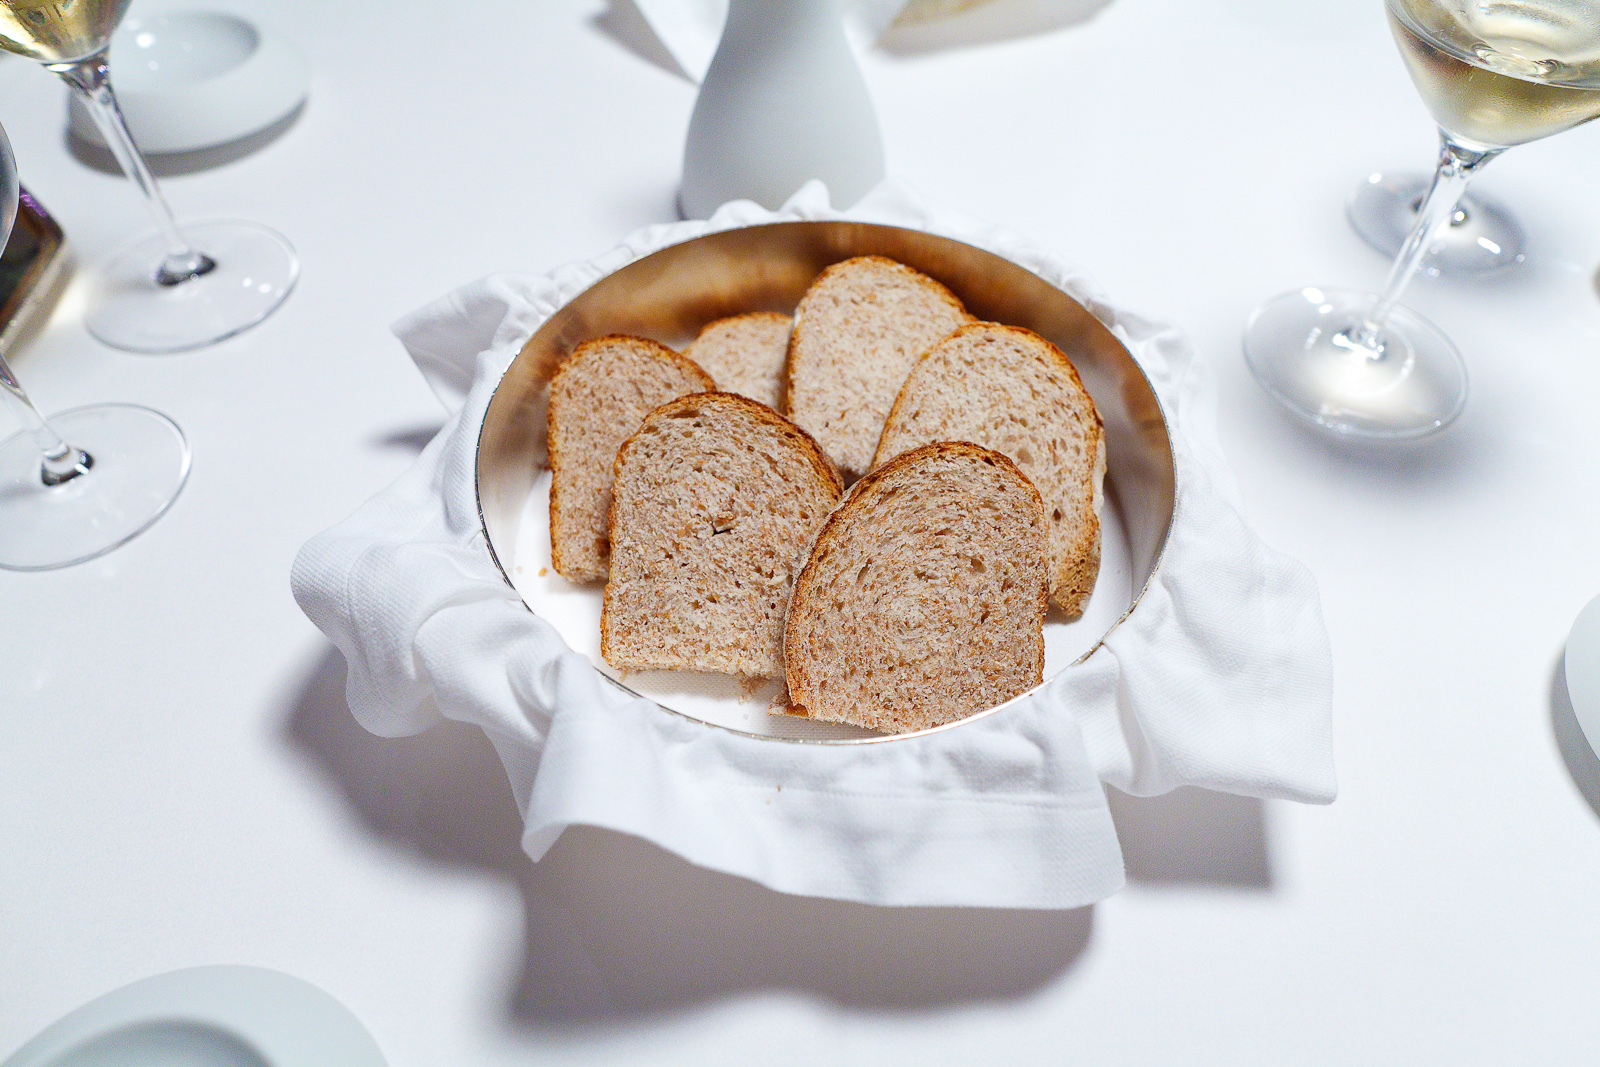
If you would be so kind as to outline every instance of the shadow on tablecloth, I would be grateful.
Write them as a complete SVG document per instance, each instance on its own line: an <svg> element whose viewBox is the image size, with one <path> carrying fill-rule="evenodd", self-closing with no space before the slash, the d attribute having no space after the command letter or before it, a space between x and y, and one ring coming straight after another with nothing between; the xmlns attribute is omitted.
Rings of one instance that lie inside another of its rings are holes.
<svg viewBox="0 0 1600 1067"><path fill-rule="evenodd" d="M512 1024L544 1029L578 1028L619 1018L646 1017L750 993L800 992L857 1009L911 1012L1026 998L1067 975L1082 956L1093 932L1093 908L1047 911L958 908L885 908L780 894L745 880L697 867L641 839L596 828L571 828L537 865L521 851L521 819L497 756L478 728L450 722L413 738L387 739L369 734L354 721L345 702L345 662L331 645L301 689L285 727L288 741L334 783L368 831L430 861L492 874L516 886L524 904L524 960L506 1006ZM1130 877L1157 882L1207 882L1233 887L1271 884L1260 803L1187 789L1168 798L1115 800L1114 808L1128 848Z"/></svg>
<svg viewBox="0 0 1600 1067"><path fill-rule="evenodd" d="M591 26L631 53L668 73L693 83L696 79L685 72L671 53L661 42L633 0L608 0L605 10L590 17Z"/></svg>
<svg viewBox="0 0 1600 1067"><path fill-rule="evenodd" d="M1186 786L1160 796L1144 798L1130 796L1108 786L1107 795L1122 850L1129 883L1156 886L1200 885L1248 890L1271 890L1273 883L1265 804L1260 799L1232 795Z"/></svg>
<svg viewBox="0 0 1600 1067"><path fill-rule="evenodd" d="M303 101L289 113L261 130L222 144L194 150L146 154L147 165L156 177L165 178L197 173L223 166L258 152L278 140L299 122L307 103ZM65 128L62 135L64 145L78 163L107 174L121 178L123 172L108 148L103 145L84 141Z"/></svg>

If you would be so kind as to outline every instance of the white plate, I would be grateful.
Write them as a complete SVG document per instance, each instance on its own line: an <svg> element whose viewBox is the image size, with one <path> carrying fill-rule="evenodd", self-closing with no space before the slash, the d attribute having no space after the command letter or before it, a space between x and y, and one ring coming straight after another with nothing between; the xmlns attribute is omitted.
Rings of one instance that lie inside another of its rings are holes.
<svg viewBox="0 0 1600 1067"><path fill-rule="evenodd" d="M147 154L189 151L226 144L262 130L291 113L307 95L309 79L302 57L282 36L236 15L211 10L128 17L113 35L110 51L110 69L119 104L137 145ZM74 94L69 107L69 124L74 135L94 145L106 143L88 113Z"/></svg>
<svg viewBox="0 0 1600 1067"><path fill-rule="evenodd" d="M1600 754L1600 597L1596 597L1580 612L1571 630L1565 651L1564 662L1565 677L1575 717L1595 753Z"/></svg>
<svg viewBox="0 0 1600 1067"><path fill-rule="evenodd" d="M302 980L264 968L225 965L183 969L139 981L101 997L68 1014L25 1045L0 1067L386 1067L384 1057L362 1024L332 996Z"/></svg>

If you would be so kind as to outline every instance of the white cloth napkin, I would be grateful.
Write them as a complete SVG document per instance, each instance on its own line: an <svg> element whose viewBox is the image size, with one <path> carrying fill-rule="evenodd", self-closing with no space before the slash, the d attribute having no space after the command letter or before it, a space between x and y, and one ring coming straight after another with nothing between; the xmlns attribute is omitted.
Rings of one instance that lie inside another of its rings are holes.
<svg viewBox="0 0 1600 1067"><path fill-rule="evenodd" d="M725 205L712 219L646 228L595 260L538 276L492 275L402 320L395 329L453 416L409 472L343 523L309 541L295 562L292 586L301 607L348 658L350 709L367 728L384 736L418 732L446 717L480 724L500 753L526 821L525 848L537 860L569 824L595 824L646 838L696 864L753 879L778 891L881 904L1074 908L1118 890L1124 869L1101 782L1144 795L1188 784L1248 795L1327 803L1335 793L1331 743L1331 663L1314 580L1302 565L1265 547L1242 518L1232 478L1215 444L1211 376L1178 330L1111 305L1084 276L1013 236L926 206L898 184L886 183L847 213L830 208L825 188L814 181L775 214L746 201ZM808 745L753 738L683 718L617 690L524 604L491 564L474 502L474 453L479 428L498 378L542 320L600 277L656 249L711 231L767 221L849 218L925 229L989 249L1022 264L1084 303L1128 346L1153 382L1167 414L1177 456L1178 505L1163 563L1133 613L1085 663L1062 671L1035 696L1004 712L935 734L867 745Z"/></svg>

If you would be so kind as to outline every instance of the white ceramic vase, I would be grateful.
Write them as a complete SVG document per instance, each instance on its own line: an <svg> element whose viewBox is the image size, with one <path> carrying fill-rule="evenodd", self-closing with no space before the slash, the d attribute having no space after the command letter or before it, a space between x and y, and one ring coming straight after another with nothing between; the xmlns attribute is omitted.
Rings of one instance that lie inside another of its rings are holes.
<svg viewBox="0 0 1600 1067"><path fill-rule="evenodd" d="M884 173L883 148L875 112L858 64L844 33L838 0L730 0L727 22L694 109L687 135L680 206L686 218L706 218L725 201L744 198L775 210L805 182L816 177L828 185L833 205L848 208L880 181Z"/></svg>

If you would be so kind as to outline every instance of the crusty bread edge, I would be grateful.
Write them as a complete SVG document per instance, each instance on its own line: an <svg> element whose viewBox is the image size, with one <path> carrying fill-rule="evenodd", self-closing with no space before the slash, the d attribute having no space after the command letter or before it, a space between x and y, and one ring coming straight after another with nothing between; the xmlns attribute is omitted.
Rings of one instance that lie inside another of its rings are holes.
<svg viewBox="0 0 1600 1067"><path fill-rule="evenodd" d="M784 415L791 415L790 399L794 391L794 357L797 338L801 335L807 299L824 280L852 265L867 261L884 264L922 279L926 282L966 319L970 320L974 318L959 298L943 283L915 268L882 255L865 255L834 262L817 274L801 297L793 314L791 332L785 357L783 380L783 393Z"/></svg>
<svg viewBox="0 0 1600 1067"><path fill-rule="evenodd" d="M774 427L797 442L810 460L813 469L832 489L832 494L836 502L844 490L842 479L821 448L810 434L768 406L739 394L714 390L682 396L659 407L648 414L638 430L624 441L613 464L613 486L621 470L625 454L653 419L672 416L679 409L694 403L724 404L737 408L742 407L764 424ZM610 600L608 583L606 592L603 596L600 624L602 659L619 671L655 669L651 666L618 664L611 656ZM611 510L608 516L608 528L615 523L616 499L613 491Z"/></svg>
<svg viewBox="0 0 1600 1067"><path fill-rule="evenodd" d="M1096 426L1095 455L1091 472L1093 491L1087 515L1080 517L1087 535L1077 543L1076 563L1058 571L1055 559L1051 560L1051 601L1067 615L1074 617L1081 615L1097 580L1101 559L1101 509L1106 461L1103 420L1072 360L1053 342L1030 329L999 323L976 321L962 326L935 343L918 358L886 416L873 459L874 470L886 461L882 450L891 425L896 422L911 379L937 347L979 330L996 330L1020 335L1043 344L1048 354L1090 401L1090 409Z"/></svg>
<svg viewBox="0 0 1600 1067"><path fill-rule="evenodd" d="M753 311L724 316L708 322L700 328L695 338L685 350L699 342L713 326L732 321L758 318L782 320L790 325L790 341L792 341L792 331L795 320L794 315L775 311ZM786 341L783 365L778 376L779 403L773 410L780 413L787 406L789 378L788 371L789 349ZM716 385L716 391L723 392L727 391Z"/></svg>
<svg viewBox="0 0 1600 1067"><path fill-rule="evenodd" d="M792 315L776 311L756 310L758 311L742 312L718 317L705 323L698 331L694 340L691 344L698 342L712 327L725 323L734 321L759 318L764 319L780 319L787 322L792 321Z"/></svg>
<svg viewBox="0 0 1600 1067"><path fill-rule="evenodd" d="M783 431L792 431L806 450L819 473L834 485L836 494L842 494L844 489L842 479L824 451L811 434L768 405L736 393L712 389L678 397L655 409L646 416L646 421L694 401L730 404L735 407L744 407L760 421ZM642 422L640 430L629 436L619 448L618 456L613 465L613 482L619 467L622 453L645 426Z"/></svg>
<svg viewBox="0 0 1600 1067"><path fill-rule="evenodd" d="M552 403L547 405L546 418L547 457L552 473L549 496L549 526L551 538L552 568L573 582L586 583L602 580L606 574L573 576L556 533L560 517L560 498L559 483L554 473L558 462L562 461L556 443L556 429L560 419L558 406ZM651 339L626 334L609 334L588 340L577 346L562 362L550 379L548 397L554 399L558 383L585 351L607 342L625 341L646 344L659 357L678 364L686 371L698 376L711 390L716 386L709 375L692 360L667 346Z"/></svg>
<svg viewBox="0 0 1600 1067"><path fill-rule="evenodd" d="M814 718L799 695L811 692L811 679L804 669L792 664L789 658L798 613L811 607L812 587L815 583L814 566L820 552L839 539L842 526L864 507L863 500L876 484L902 467L913 464L928 456L963 454L995 461L1015 474L1027 489L1038 522L1048 532L1048 513L1037 489L1010 458L999 452L968 442L933 442L904 452L862 477L829 516L814 541L806 564L795 580L784 630L785 680L790 702L789 713ZM1036 635L1033 673L1039 685L1043 683L1045 650L1042 630ZM1038 616L1042 621L1048 609L1049 574L1039 595ZM908 730L884 730L888 732L913 732L927 727L915 727ZM1048 539L1046 535L1045 551L1048 571Z"/></svg>

